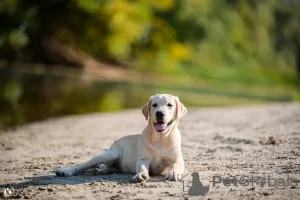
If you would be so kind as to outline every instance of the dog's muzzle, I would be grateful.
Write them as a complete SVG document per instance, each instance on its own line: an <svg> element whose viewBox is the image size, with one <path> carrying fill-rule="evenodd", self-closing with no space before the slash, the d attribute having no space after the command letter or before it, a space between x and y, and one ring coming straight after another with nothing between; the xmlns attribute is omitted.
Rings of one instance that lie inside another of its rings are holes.
<svg viewBox="0 0 300 200"><path fill-rule="evenodd" d="M153 123L155 128L157 132L162 132L167 129L168 129L168 128L173 122L173 120L172 120L167 123L163 122L165 121L160 120L160 121L155 122L157 123Z"/></svg>

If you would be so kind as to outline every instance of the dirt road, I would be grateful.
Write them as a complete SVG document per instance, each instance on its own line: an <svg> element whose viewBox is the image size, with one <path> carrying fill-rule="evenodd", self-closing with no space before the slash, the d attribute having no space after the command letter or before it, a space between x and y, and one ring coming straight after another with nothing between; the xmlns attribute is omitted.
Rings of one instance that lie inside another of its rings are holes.
<svg viewBox="0 0 300 200"><path fill-rule="evenodd" d="M162 177L152 177L149 182L137 184L130 183L131 174L113 174L101 176L94 176L89 173L67 178L55 176L53 172L56 167L67 166L84 162L109 147L115 139L125 135L139 133L146 124L140 110L129 110L118 113L92 114L80 116L74 116L39 122L8 131L0 134L0 187L2 198L6 195L12 198L49 199L181 199L196 199L200 198L209 199L248 199L252 198L295 199L300 197L300 182L294 179L300 179L300 104L276 104L245 107L198 109L188 108L188 113L180 123L180 128L182 135L182 148L185 160L187 173L181 182L165 182Z"/></svg>

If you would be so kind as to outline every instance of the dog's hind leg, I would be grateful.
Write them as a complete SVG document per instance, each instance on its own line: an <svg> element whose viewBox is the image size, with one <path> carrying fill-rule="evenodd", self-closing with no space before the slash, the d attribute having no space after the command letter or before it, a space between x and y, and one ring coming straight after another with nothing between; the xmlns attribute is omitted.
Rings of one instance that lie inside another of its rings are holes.
<svg viewBox="0 0 300 200"><path fill-rule="evenodd" d="M99 164L105 164L106 166L110 166L114 165L117 161L119 157L118 153L113 151L108 151L104 153L97 156L93 158L89 161L83 164L69 167L65 168L57 168L55 172L57 176L71 176L77 173L83 172L84 170L95 167Z"/></svg>
<svg viewBox="0 0 300 200"><path fill-rule="evenodd" d="M112 166L108 166L104 164L99 164L99 166L98 164L94 170L93 169L93 174L95 175L102 174L113 173L120 172L120 170Z"/></svg>

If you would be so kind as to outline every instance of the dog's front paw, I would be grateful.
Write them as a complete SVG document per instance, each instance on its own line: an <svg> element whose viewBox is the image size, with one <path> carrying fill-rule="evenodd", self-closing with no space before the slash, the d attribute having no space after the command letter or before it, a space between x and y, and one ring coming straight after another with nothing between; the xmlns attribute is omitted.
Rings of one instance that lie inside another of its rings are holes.
<svg viewBox="0 0 300 200"><path fill-rule="evenodd" d="M64 177L73 176L74 174L71 169L67 168L57 168L55 171L56 175L62 177Z"/></svg>
<svg viewBox="0 0 300 200"><path fill-rule="evenodd" d="M137 173L136 175L132 177L132 182L136 182L135 183L139 182L143 182L149 180L150 178L149 174L146 172L140 172L142 173Z"/></svg>
<svg viewBox="0 0 300 200"><path fill-rule="evenodd" d="M174 171L169 171L169 172L165 174L165 179L171 181L176 181L180 180L181 176L182 175Z"/></svg>

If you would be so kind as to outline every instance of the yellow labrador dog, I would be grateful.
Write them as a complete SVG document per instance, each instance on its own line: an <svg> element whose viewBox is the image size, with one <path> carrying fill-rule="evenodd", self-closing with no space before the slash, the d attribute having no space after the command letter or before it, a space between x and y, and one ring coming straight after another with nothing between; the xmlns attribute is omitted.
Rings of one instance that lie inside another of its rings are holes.
<svg viewBox="0 0 300 200"><path fill-rule="evenodd" d="M158 94L154 96L151 96L148 103L143 107L142 112L149 124L144 129L142 134L126 136L114 142L110 148L105 152L93 158L89 161L80 165L56 169L56 176L70 176L90 168L95 168L94 173L97 174L103 174L111 172L136 173L132 178L132 182L139 182L146 181L150 178L149 174L154 175L164 175L166 180L175 181L179 180L184 171L184 162L181 150L181 136L178 128L179 119L185 115L187 111L183 104L180 102L178 97L167 94Z"/></svg>

